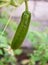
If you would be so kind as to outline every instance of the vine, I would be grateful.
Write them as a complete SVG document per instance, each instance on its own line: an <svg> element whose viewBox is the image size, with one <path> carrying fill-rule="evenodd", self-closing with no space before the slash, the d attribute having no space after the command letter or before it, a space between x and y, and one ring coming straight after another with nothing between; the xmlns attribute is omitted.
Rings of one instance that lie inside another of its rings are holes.
<svg viewBox="0 0 48 65"><path fill-rule="evenodd" d="M12 14L9 19L2 32L1 35L3 35L5 31L8 26L10 21L13 14L15 10L14 8L14 11L13 10Z"/></svg>

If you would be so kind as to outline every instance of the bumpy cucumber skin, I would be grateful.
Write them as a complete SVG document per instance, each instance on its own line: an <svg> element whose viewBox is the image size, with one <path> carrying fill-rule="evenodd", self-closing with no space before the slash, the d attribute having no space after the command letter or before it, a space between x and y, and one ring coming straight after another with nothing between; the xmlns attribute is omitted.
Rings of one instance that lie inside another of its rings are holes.
<svg viewBox="0 0 48 65"><path fill-rule="evenodd" d="M14 37L12 41L11 48L14 49L18 49L23 42L25 38L28 31L29 26L31 18L31 13L27 11L24 11L21 17L21 20L16 32L15 33Z"/></svg>

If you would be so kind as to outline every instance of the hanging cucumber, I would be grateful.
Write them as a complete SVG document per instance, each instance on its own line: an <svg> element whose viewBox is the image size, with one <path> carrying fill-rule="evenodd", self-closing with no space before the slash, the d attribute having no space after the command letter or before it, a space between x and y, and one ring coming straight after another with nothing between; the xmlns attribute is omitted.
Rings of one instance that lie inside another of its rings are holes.
<svg viewBox="0 0 48 65"><path fill-rule="evenodd" d="M12 41L11 47L12 49L16 49L20 47L20 46L23 42L25 38L28 31L29 26L31 18L31 14L28 10L27 1L25 1L26 9L23 13L21 17L21 20L16 32L15 33L14 37Z"/></svg>

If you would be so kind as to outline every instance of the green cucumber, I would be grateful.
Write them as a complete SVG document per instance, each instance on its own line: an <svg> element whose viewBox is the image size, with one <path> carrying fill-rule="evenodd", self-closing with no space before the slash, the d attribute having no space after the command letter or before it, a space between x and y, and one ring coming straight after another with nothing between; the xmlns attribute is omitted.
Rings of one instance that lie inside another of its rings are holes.
<svg viewBox="0 0 48 65"><path fill-rule="evenodd" d="M14 49L18 49L23 42L25 38L28 31L29 26L31 17L31 13L28 11L24 11L21 17L21 20L16 32L15 33L14 37L12 41L11 48Z"/></svg>

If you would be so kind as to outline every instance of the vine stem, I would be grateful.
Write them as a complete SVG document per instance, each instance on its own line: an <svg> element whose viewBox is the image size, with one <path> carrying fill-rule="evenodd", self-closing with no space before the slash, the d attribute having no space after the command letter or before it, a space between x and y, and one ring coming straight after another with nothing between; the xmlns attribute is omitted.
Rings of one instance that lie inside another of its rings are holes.
<svg viewBox="0 0 48 65"><path fill-rule="evenodd" d="M7 27L8 26L12 16L15 10L14 8L14 10L8 21L1 34L2 35L3 35Z"/></svg>
<svg viewBox="0 0 48 65"><path fill-rule="evenodd" d="M25 10L28 11L28 4L27 1L29 0L25 0Z"/></svg>

